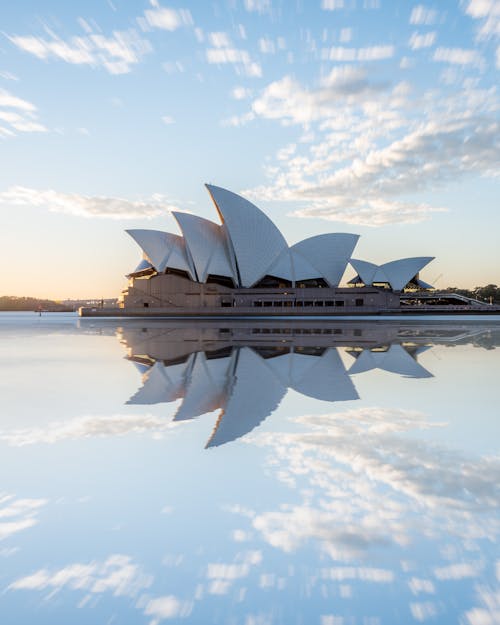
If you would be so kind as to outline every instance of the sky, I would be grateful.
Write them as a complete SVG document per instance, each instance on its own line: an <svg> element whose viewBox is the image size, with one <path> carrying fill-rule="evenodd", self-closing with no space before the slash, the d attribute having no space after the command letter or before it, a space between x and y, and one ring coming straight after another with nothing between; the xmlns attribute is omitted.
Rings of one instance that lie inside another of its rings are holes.
<svg viewBox="0 0 500 625"><path fill-rule="evenodd" d="M21 0L0 5L0 260L0 294L57 298L115 297L126 284L125 275L136 267L142 253L124 229L147 228L179 232L170 210L185 210L217 221L217 215L203 184L209 182L240 193L262 208L280 228L290 244L309 236L329 232L353 232L361 235L353 257L379 263L410 256L436 256L421 276L438 287L500 284L500 99L498 91L500 63L500 0L442 0L432 3L380 0L230 0L162 2L158 1L92 0L76 2Z"/></svg>

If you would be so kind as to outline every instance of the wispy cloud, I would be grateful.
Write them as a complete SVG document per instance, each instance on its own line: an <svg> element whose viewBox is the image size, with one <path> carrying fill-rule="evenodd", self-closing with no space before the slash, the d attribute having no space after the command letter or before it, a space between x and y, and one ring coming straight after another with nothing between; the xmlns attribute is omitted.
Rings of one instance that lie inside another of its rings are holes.
<svg viewBox="0 0 500 625"><path fill-rule="evenodd" d="M414 95L410 86L404 82L393 86L370 79L366 69L356 66L335 67L315 88L307 88L289 76L269 84L251 103L249 110L228 123L248 123L257 118L274 120L284 125L298 125L315 128L316 138L310 143L296 142L297 148L283 160L281 150L264 167L270 183L244 191L256 199L297 202L301 205L292 214L301 217L316 217L354 224L377 226L393 223L412 223L428 219L434 212L442 212L446 207L400 197L423 192L469 175L496 176L500 166L500 125L497 118L500 103L496 89L483 90L472 88L462 92L462 97L445 96L438 90L423 95ZM475 50L470 57L441 48L434 58L456 62L477 59Z"/></svg>
<svg viewBox="0 0 500 625"><path fill-rule="evenodd" d="M430 25L435 24L438 18L438 14L436 10L422 5L414 6L410 15L410 24L421 25Z"/></svg>
<svg viewBox="0 0 500 625"><path fill-rule="evenodd" d="M237 73L249 77L258 77L262 76L262 69L259 63L253 60L247 50L230 47L221 46L217 47L207 48L206 53L206 59L209 64L216 64L218 65L229 64L234 66Z"/></svg>
<svg viewBox="0 0 500 625"><path fill-rule="evenodd" d="M244 5L245 9L249 12L256 12L260 14L270 13L272 6L271 0L244 0Z"/></svg>
<svg viewBox="0 0 500 625"><path fill-rule="evenodd" d="M433 57L433 61L444 62L459 65L479 65L482 61L482 56L476 49L452 48L448 48L440 47L435 50Z"/></svg>
<svg viewBox="0 0 500 625"><path fill-rule="evenodd" d="M118 219L152 218L172 210L179 210L179 208L170 203L164 196L156 195L144 200L130 200L121 198L102 196L89 196L73 193L65 193L50 189L41 190L19 186L14 186L0 193L0 203L15 206L40 207L50 211L85 217L96 217Z"/></svg>
<svg viewBox="0 0 500 625"><path fill-rule="evenodd" d="M18 447L37 444L53 444L69 440L78 440L99 437L115 437L149 432L156 436L173 427L171 423L153 415L112 415L110 416L84 416L65 421L51 422L44 427L25 428L0 431L0 440L11 446ZM0 518L2 513L0 509Z"/></svg>
<svg viewBox="0 0 500 625"><path fill-rule="evenodd" d="M466 13L474 19L479 20L479 28L477 32L477 39L482 40L500 37L500 3L496 0L470 0L466 7Z"/></svg>
<svg viewBox="0 0 500 625"><path fill-rule="evenodd" d="M51 590L58 591L64 588L95 594L101 594L108 591L115 596L122 596L135 597L139 591L150 586L152 582L152 577L144 574L138 565L134 563L128 555L115 554L102 561L92 561L88 563L73 563L57 570L40 569L29 575L18 579L9 585L9 590Z"/></svg>
<svg viewBox="0 0 500 625"><path fill-rule="evenodd" d="M377 45L377 46L354 48L350 47L335 46L328 48L322 48L321 55L322 60L327 60L339 62L365 62L382 60L392 58L395 52L395 47L392 45Z"/></svg>
<svg viewBox="0 0 500 625"><path fill-rule="evenodd" d="M111 74L124 74L130 72L133 65L139 63L143 56L152 50L150 43L145 39L140 37L133 28L126 31L115 31L107 37L97 32L88 32L81 36L75 36L65 40L50 31L46 31L49 37L25 36L12 35L7 38L18 48L43 60L57 59L72 64L103 68Z"/></svg>
<svg viewBox="0 0 500 625"><path fill-rule="evenodd" d="M19 132L46 132L47 128L37 120L37 110L34 104L16 96L5 90L0 90L0 124L6 124L6 126L0 126L0 135L13 135Z"/></svg>
<svg viewBox="0 0 500 625"><path fill-rule="evenodd" d="M189 9L174 9L160 6L159 2L155 0L151 0L150 4L153 8L145 10L143 17L138 18L138 23L143 30L150 30L154 28L170 31L174 31L183 26L193 25L193 20Z"/></svg>
<svg viewBox="0 0 500 625"><path fill-rule="evenodd" d="M149 599L144 607L144 615L155 618L149 625L155 625L162 620L176 618L186 618L190 616L193 608L193 602L187 601L183 601L173 595L167 595Z"/></svg>
<svg viewBox="0 0 500 625"><path fill-rule="evenodd" d="M0 493L0 540L3 540L21 531L29 528L37 524L38 520L37 516L40 509L47 504L47 499L20 499L16 498L12 495Z"/></svg>
<svg viewBox="0 0 500 625"><path fill-rule="evenodd" d="M422 34L415 32L410 36L409 43L410 48L414 50L431 47L433 46L436 40L436 32L432 31L427 33Z"/></svg>

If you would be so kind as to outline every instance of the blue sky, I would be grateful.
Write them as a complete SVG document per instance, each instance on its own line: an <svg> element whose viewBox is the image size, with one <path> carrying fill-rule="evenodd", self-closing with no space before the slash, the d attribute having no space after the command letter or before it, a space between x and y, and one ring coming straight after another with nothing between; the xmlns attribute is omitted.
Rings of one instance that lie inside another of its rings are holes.
<svg viewBox="0 0 500 625"><path fill-rule="evenodd" d="M242 193L266 211L291 242L322 232L354 232L362 235L354 256L379 263L403 256L436 255L423 277L441 287L500 283L499 225L500 103L497 86L500 66L500 2L493 0L444 1L429 3L376 0L234 0L211 2L128 2L117 0L73 2L23 0L0 7L0 149L3 153L0 175L0 245L3 267L9 268L0 279L0 293L57 297L116 296L141 253L122 230L137 227L178 231L169 211L173 207L217 219L202 183L211 182Z"/></svg>

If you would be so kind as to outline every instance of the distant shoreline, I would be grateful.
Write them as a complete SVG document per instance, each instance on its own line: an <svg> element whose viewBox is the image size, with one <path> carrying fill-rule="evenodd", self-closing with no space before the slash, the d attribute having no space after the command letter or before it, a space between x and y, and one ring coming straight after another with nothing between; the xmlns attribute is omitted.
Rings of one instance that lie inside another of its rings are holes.
<svg viewBox="0 0 500 625"><path fill-rule="evenodd" d="M101 307L105 306L116 305L117 301L116 298L110 298L104 299L98 298L92 299L70 300L59 301L42 298L37 298L26 296L0 296L0 312L76 312L82 306L96 306Z"/></svg>

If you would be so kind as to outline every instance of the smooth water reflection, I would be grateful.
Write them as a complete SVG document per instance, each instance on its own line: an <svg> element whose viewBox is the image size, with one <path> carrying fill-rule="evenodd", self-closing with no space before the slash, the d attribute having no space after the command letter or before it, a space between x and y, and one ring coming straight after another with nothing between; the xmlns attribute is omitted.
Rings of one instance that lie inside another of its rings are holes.
<svg viewBox="0 0 500 625"><path fill-rule="evenodd" d="M304 623L331 625L427 622L481 625L500 622L498 402L500 324L493 322L341 322L195 323L84 321L58 315L43 317L0 315L0 354L2 481L0 492L0 610L2 623L221 623L246 625Z"/></svg>

